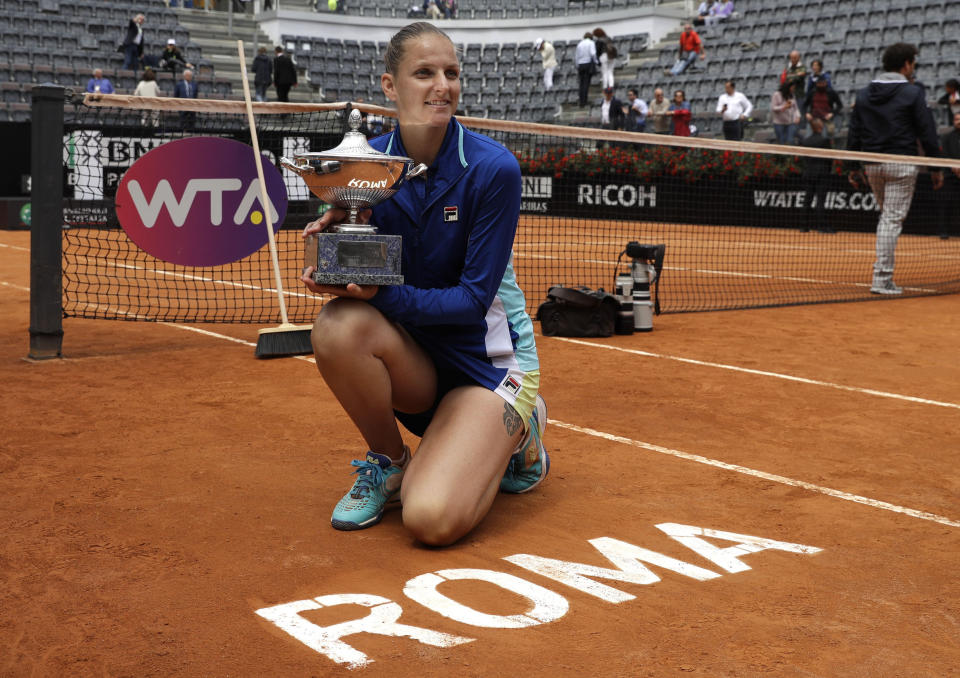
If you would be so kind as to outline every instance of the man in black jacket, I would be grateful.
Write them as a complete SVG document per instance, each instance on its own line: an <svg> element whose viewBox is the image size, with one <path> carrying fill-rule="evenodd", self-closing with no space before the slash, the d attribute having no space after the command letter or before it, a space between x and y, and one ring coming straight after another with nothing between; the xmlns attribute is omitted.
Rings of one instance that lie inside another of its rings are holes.
<svg viewBox="0 0 960 678"><path fill-rule="evenodd" d="M128 23L124 39L121 45L121 50L124 55L124 63L122 67L125 70L135 70L142 58L144 51L144 32L142 28L145 18L143 14L136 14Z"/></svg>
<svg viewBox="0 0 960 678"><path fill-rule="evenodd" d="M601 128L606 129L621 130L624 128L625 116L624 110L625 106L621 100L614 96L614 88L608 87L603 90L604 97L601 103Z"/></svg>
<svg viewBox="0 0 960 678"><path fill-rule="evenodd" d="M290 57L286 54L281 46L275 47L274 70L274 75L273 79L277 92L278 101L283 102L288 102L290 88L297 85L297 76L296 69Z"/></svg>
<svg viewBox="0 0 960 678"><path fill-rule="evenodd" d="M807 156L803 159L804 165L803 177L807 187L805 199L804 231L816 229L824 233L831 233L836 232L832 224L827 221L825 205L827 193L833 162L830 158L814 157ZM799 142L804 147L813 149L830 150L833 146L831 140L823 135L824 122L819 117L809 118L811 133Z"/></svg>
<svg viewBox="0 0 960 678"><path fill-rule="evenodd" d="M908 81L915 71L917 47L904 43L897 43L885 49L882 58L884 72L858 92L849 127L848 150L916 156L918 140L927 156L941 157L935 125L921 88ZM917 165L892 162L868 164L864 171L881 210L877 227L876 254L870 291L876 294L895 295L903 292L893 281L895 247L913 197L918 170ZM943 182L942 172L932 169L931 174L934 189L939 189ZM859 189L861 183L855 170L850 173L850 183Z"/></svg>

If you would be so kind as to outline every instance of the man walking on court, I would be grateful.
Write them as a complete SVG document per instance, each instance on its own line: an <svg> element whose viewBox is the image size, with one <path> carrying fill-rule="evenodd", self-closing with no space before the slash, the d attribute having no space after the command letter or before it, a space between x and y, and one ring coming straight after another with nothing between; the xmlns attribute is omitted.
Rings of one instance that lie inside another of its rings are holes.
<svg viewBox="0 0 960 678"><path fill-rule="evenodd" d="M849 127L848 150L917 156L918 140L927 156L942 157L932 115L927 107L923 90L909 80L914 74L918 50L913 44L897 43L886 48L882 56L883 73L858 92ZM876 252L871 289L873 294L894 295L902 294L902 289L893 282L895 247L912 201L918 170L917 165L888 162L868 164L864 171L881 210L877 227ZM930 170L934 190L943 186L943 176L939 170ZM849 179L853 186L860 188L859 173L855 170L850 172Z"/></svg>

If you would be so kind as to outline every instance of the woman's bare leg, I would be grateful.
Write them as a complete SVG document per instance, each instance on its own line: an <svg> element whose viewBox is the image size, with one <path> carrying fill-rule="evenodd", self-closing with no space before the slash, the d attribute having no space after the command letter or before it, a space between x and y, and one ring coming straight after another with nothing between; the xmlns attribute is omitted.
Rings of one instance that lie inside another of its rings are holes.
<svg viewBox="0 0 960 678"><path fill-rule="evenodd" d="M453 390L442 399L415 455L407 467L401 491L404 524L420 542L432 545L446 545L454 542L474 528L488 512L499 489L499 484L510 457L524 433L524 423L516 411L494 392L479 386L465 386Z"/></svg>
<svg viewBox="0 0 960 678"><path fill-rule="evenodd" d="M412 338L366 302L343 298L338 298L326 304L314 324L312 341L318 369L326 382L362 435L370 450L398 460L403 456L403 444L393 409L414 413L427 410L434 402L436 391L436 370L431 360Z"/></svg>

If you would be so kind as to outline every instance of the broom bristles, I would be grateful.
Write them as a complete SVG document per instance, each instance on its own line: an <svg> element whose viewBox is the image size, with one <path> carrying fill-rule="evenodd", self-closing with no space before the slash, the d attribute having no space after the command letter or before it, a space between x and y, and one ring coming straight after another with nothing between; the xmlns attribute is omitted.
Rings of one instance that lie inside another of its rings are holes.
<svg viewBox="0 0 960 678"><path fill-rule="evenodd" d="M309 354L313 353L311 339L312 325L303 325L283 324L277 327L258 330L258 339L255 352L256 358L265 358Z"/></svg>

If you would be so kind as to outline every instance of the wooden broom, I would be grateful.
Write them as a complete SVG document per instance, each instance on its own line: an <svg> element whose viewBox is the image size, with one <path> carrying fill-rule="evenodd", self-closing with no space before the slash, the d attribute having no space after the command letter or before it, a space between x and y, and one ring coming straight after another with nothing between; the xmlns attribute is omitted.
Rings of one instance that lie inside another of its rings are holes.
<svg viewBox="0 0 960 678"><path fill-rule="evenodd" d="M259 147L245 62L244 45L243 40L238 40L238 49L245 103L261 193L261 204L264 210L271 259L281 318L281 323L278 327L259 329L255 354L257 358L277 357L312 353L311 335L312 325L294 325L289 323L283 291L281 273L277 252L269 199L263 171L262 159Z"/></svg>

